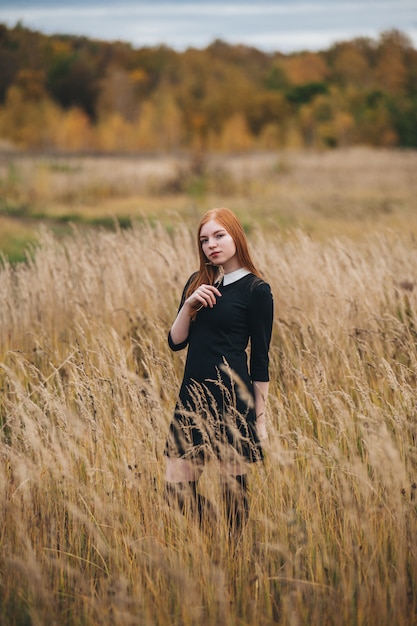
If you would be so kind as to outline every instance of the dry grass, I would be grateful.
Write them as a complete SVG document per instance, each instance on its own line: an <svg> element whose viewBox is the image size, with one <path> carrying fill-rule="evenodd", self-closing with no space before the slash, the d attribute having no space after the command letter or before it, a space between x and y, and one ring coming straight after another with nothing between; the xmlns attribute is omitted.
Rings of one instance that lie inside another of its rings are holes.
<svg viewBox="0 0 417 626"><path fill-rule="evenodd" d="M0 274L0 412L2 442L0 472L0 624L112 625L335 625L411 626L417 622L416 425L416 243L412 234L393 231L364 236L357 241L335 237L321 244L299 230L286 235L256 229L252 221L251 246L274 291L276 311L271 359L271 389L268 412L270 434L266 462L250 471L251 508L248 528L236 550L229 544L224 523L204 532L166 506L162 491L164 465L162 451L181 376L183 355L170 353L165 340L185 278L195 267L194 241L188 227L179 225L170 233L161 226L138 225L127 231L76 233L61 243L46 232L32 262L14 268L6 264ZM218 504L216 467L208 467L200 489Z"/></svg>

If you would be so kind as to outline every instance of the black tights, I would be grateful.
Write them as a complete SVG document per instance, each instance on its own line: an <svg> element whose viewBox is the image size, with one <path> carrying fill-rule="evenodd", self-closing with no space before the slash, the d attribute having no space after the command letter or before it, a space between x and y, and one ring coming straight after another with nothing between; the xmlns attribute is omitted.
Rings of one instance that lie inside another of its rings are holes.
<svg viewBox="0 0 417 626"><path fill-rule="evenodd" d="M181 512L186 515L190 515L192 518L197 519L200 525L216 523L216 514L212 505L209 500L197 492L197 481L191 481L189 482L181 482L177 483L165 482L165 495L170 505L177 506Z"/></svg>
<svg viewBox="0 0 417 626"><path fill-rule="evenodd" d="M201 525L206 523L213 524L216 520L216 514L213 506L208 499L197 492L197 482L195 481L177 483L165 482L165 494L169 504L177 506L182 514L188 514L197 519ZM234 535L240 533L243 529L248 518L249 507L247 491L247 476L244 475L222 477L221 485L221 489L225 510L226 517L230 533Z"/></svg>
<svg viewBox="0 0 417 626"><path fill-rule="evenodd" d="M247 490L247 477L244 473L243 475L231 476L224 477L222 480L222 494L225 506L225 511L230 533L237 536L244 528L248 518L249 510L249 504Z"/></svg>
<svg viewBox="0 0 417 626"><path fill-rule="evenodd" d="M165 482L165 495L170 505L174 505L178 507L182 514L190 513L193 517L197 513L200 518L201 512L200 514L199 500L197 490L197 485L196 481L192 481L188 482Z"/></svg>

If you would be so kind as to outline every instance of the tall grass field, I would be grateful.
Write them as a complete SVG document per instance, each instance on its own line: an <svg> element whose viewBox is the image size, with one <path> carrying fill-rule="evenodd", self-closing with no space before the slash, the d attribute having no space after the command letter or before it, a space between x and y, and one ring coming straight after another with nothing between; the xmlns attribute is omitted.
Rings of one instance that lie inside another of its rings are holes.
<svg viewBox="0 0 417 626"><path fill-rule="evenodd" d="M417 242L412 227L368 228L360 237L332 234L324 239L297 227L282 232L256 211L247 214L252 255L273 290L275 305L267 418L269 435L263 463L251 467L249 475L250 507L248 524L239 542L231 542L222 512L217 465L207 465L198 488L219 509L218 522L203 528L168 505L163 495L164 469L163 450L181 379L185 353L170 352L166 339L185 281L197 265L193 220L182 217L168 227L158 220L134 222L127 230L77 230L63 240L45 229L27 262L14 265L3 259L0 276L0 622L4 626L353 626L411 626L417 624Z"/></svg>

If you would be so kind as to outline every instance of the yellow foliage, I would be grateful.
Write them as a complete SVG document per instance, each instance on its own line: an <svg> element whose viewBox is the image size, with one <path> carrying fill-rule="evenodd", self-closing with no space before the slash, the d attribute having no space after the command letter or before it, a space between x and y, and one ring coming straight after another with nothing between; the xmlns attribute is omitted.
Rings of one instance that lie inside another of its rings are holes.
<svg viewBox="0 0 417 626"><path fill-rule="evenodd" d="M248 128L245 117L239 113L236 114L227 119L218 138L218 146L220 150L225 152L232 151L238 152L247 150L254 146L254 140Z"/></svg>
<svg viewBox="0 0 417 626"><path fill-rule="evenodd" d="M270 123L263 127L262 131L258 139L257 143L259 148L266 150L273 150L284 146L283 135L282 129L278 124L274 123Z"/></svg>
<svg viewBox="0 0 417 626"><path fill-rule="evenodd" d="M28 101L22 88L12 85L7 92L6 103L0 110L0 133L3 138L11 140L14 144L23 148L49 148L55 146L55 131L57 126L56 122L60 115L60 109L52 102L47 97L35 103Z"/></svg>
<svg viewBox="0 0 417 626"><path fill-rule="evenodd" d="M51 38L48 43L51 48L53 53L57 56L65 55L71 53L71 45L68 41L64 41L60 39Z"/></svg>
<svg viewBox="0 0 417 626"><path fill-rule="evenodd" d="M91 126L88 118L84 112L78 108L73 108L62 115L61 120L56 132L56 146L64 150L75 151L81 151L93 148L93 140Z"/></svg>
<svg viewBox="0 0 417 626"><path fill-rule="evenodd" d="M136 123L135 134L137 137L138 148L142 150L151 150L155 149L155 140L158 121L154 104L149 101L144 103L143 103L140 110L138 122Z"/></svg>
<svg viewBox="0 0 417 626"><path fill-rule="evenodd" d="M182 113L169 89L163 89L158 92L153 100L154 105L155 119L152 125L155 127L155 148L166 151L174 150L180 147L184 137L183 118ZM200 117L201 127L195 127L201 131L206 122L206 118Z"/></svg>
<svg viewBox="0 0 417 626"><path fill-rule="evenodd" d="M299 150L305 148L307 144L305 143L303 133L299 123L292 119L287 125L286 123L283 132L284 136L283 140L284 142L284 146L290 150Z"/></svg>
<svg viewBox="0 0 417 626"><path fill-rule="evenodd" d="M132 132L132 124L124 119L119 113L112 113L97 125L96 132L97 144L100 150L109 151L131 151L135 146L134 136Z"/></svg>
<svg viewBox="0 0 417 626"><path fill-rule="evenodd" d="M352 142L352 136L355 124L354 118L350 113L342 111L336 111L334 118L334 125L339 146L349 146Z"/></svg>

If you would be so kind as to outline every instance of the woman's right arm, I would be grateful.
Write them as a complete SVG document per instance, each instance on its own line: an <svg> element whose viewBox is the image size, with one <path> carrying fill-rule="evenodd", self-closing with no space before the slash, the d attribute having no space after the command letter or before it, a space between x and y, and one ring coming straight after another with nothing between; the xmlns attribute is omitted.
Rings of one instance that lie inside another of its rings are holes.
<svg viewBox="0 0 417 626"><path fill-rule="evenodd" d="M179 311L175 320L171 327L170 332L170 337L174 345L183 344L188 337L191 320L191 309L186 305L185 301L184 304Z"/></svg>
<svg viewBox="0 0 417 626"><path fill-rule="evenodd" d="M170 336L173 344L176 345L182 344L187 341L192 317L196 309L206 307L212 308L216 303L216 298L221 296L220 291L215 287L211 285L202 284L184 302L170 330Z"/></svg>

